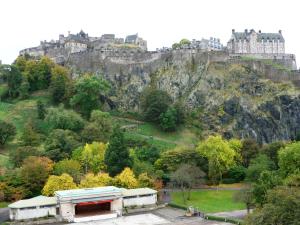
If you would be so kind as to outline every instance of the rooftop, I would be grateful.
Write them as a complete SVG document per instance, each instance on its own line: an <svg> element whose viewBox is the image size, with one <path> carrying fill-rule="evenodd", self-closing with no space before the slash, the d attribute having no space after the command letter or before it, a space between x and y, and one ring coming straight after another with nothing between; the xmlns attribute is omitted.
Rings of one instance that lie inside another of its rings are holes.
<svg viewBox="0 0 300 225"><path fill-rule="evenodd" d="M33 207L40 206L51 205L55 205L57 204L57 200L56 197L55 197L38 196L33 198L24 200L20 200L9 205L8 207L13 208L22 208Z"/></svg>
<svg viewBox="0 0 300 225"><path fill-rule="evenodd" d="M115 194L120 195L121 193L121 189L113 186L107 186L103 187L91 188L78 189L66 190L60 191L56 191L55 194L57 196L60 198L75 198L88 196L99 195L103 196Z"/></svg>
<svg viewBox="0 0 300 225"><path fill-rule="evenodd" d="M124 197L131 196L145 195L150 194L156 194L157 192L156 190L148 188L138 188L136 189L122 189L122 193Z"/></svg>

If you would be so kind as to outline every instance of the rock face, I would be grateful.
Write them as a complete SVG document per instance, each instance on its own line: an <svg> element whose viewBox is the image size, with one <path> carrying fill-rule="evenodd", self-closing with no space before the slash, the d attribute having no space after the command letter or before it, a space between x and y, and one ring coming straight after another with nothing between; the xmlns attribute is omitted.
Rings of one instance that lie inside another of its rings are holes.
<svg viewBox="0 0 300 225"><path fill-rule="evenodd" d="M180 50L169 52L157 53L113 54L106 55L99 52L74 54L69 57L67 65L72 68L75 74L79 72L91 72L101 75L111 83L113 87L109 98L119 110L139 111L139 98L144 89L149 86L163 90L169 93L175 103L179 101L185 105L189 112L194 111L208 133L215 132L223 133L224 137L252 137L262 143L280 140L294 139L300 130L300 91L291 83L300 80L297 73L278 69L270 64L266 65L260 61L242 61L230 60L228 55L223 52L200 52L192 50Z"/></svg>

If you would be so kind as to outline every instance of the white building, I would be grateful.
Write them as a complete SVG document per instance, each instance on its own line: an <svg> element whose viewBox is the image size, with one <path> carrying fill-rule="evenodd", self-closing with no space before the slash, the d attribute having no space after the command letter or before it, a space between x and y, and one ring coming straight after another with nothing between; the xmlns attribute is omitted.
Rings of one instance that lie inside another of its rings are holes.
<svg viewBox="0 0 300 225"><path fill-rule="evenodd" d="M262 33L260 30L257 34L253 29L248 32L247 28L244 32L236 32L233 28L232 35L230 39L227 44L227 47L230 53L237 54L285 54L285 41L282 34L281 30L277 33Z"/></svg>
<svg viewBox="0 0 300 225"><path fill-rule="evenodd" d="M21 200L11 204L8 206L10 209L10 219L13 220L24 220L28 219L44 217L49 216L55 216L58 210L57 205L57 201L56 197L55 197L38 196L33 198L25 200Z"/></svg>
<svg viewBox="0 0 300 225"><path fill-rule="evenodd" d="M10 220L26 220L48 216L55 216L59 221L78 222L82 222L105 219L118 217L123 215L123 208L129 207L142 208L156 205L157 201L157 191L149 188L128 189L113 187L115 186L109 186L105 187L89 188L82 189L64 190L55 192L55 197L50 197L40 196L26 200L21 200L9 205L10 211Z"/></svg>

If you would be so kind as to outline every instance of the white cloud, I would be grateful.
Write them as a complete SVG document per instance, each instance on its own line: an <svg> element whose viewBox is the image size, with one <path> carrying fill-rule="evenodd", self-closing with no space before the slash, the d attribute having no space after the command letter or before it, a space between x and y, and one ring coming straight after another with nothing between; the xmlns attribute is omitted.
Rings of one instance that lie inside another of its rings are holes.
<svg viewBox="0 0 300 225"><path fill-rule="evenodd" d="M168 46L184 37L190 39L199 39L212 36L219 37L224 45L228 41L232 28L241 31L248 29L262 30L264 32L277 32L281 28L286 41L286 52L295 54L300 57L299 33L297 24L299 20L297 2L293 0L280 1L270 0L254 0L248 1L236 0L146 0L53 0L2 0L0 4L0 19L1 23L0 46L0 58L5 63L10 63L17 57L19 50L38 45L41 40L57 39L59 34L69 32L76 33L81 29L93 36L99 36L104 33L114 33L120 37L139 32L140 36L147 40L149 49L153 50L158 47Z"/></svg>

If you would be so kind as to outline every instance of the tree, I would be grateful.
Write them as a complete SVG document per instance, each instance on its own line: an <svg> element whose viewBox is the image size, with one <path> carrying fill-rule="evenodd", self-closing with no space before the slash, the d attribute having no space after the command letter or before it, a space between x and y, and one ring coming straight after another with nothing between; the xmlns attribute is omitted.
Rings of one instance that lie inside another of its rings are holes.
<svg viewBox="0 0 300 225"><path fill-rule="evenodd" d="M81 171L82 169L80 164L78 161L71 159L65 159L54 164L54 174L57 175L61 175L65 173L70 175L74 180L77 184L80 180L81 176Z"/></svg>
<svg viewBox="0 0 300 225"><path fill-rule="evenodd" d="M143 147L135 149L135 154L138 159L142 161L146 161L151 163L152 164L159 158L160 154L160 152L158 148L154 146L143 146Z"/></svg>
<svg viewBox="0 0 300 225"><path fill-rule="evenodd" d="M124 138L124 134L119 127L115 128L110 140L108 147L105 153L104 161L107 166L107 169L110 175L110 176L114 176L121 172L126 167L131 167L132 163L132 161L130 157L128 147L127 149L126 143Z"/></svg>
<svg viewBox="0 0 300 225"><path fill-rule="evenodd" d="M48 196L53 196L55 192L56 191L63 190L76 189L77 187L75 183L74 184L73 179L69 174L63 173L63 174L59 176L51 175L48 179L45 185L42 190L42 194Z"/></svg>
<svg viewBox="0 0 300 225"><path fill-rule="evenodd" d="M60 103L64 101L66 97L67 91L68 87L69 88L71 81L69 75L70 71L66 68L58 65L55 65L51 72L52 74L50 88L51 95L52 97L52 101L55 103Z"/></svg>
<svg viewBox="0 0 300 225"><path fill-rule="evenodd" d="M250 212L251 207L255 206L254 205L254 198L253 193L251 189L243 189L239 191L234 194L234 200L238 202L242 202L245 203L247 211L247 214L251 213Z"/></svg>
<svg viewBox="0 0 300 225"><path fill-rule="evenodd" d="M95 175L92 173L87 173L83 179L82 179L80 183L79 188L91 188L96 187L107 186L112 184L112 178L106 173L100 173L96 175Z"/></svg>
<svg viewBox="0 0 300 225"><path fill-rule="evenodd" d="M173 172L178 169L179 166L187 162L193 164L193 163L204 171L207 172L207 167L208 163L206 159L200 155L198 153L195 149L189 149L177 147L177 148L162 153L160 157L155 163L155 168L159 170L162 170L168 173L169 172Z"/></svg>
<svg viewBox="0 0 300 225"><path fill-rule="evenodd" d="M93 110L98 108L100 104L100 95L106 95L110 88L110 86L107 81L104 80L94 75L92 76L87 74L78 79L75 84L75 93L73 97L71 98L70 103L73 106L81 113L87 118L89 118L92 111Z"/></svg>
<svg viewBox="0 0 300 225"><path fill-rule="evenodd" d="M30 87L29 83L26 78L23 78L23 81L19 89L19 95L20 99L27 99L29 96L29 91Z"/></svg>
<svg viewBox="0 0 300 225"><path fill-rule="evenodd" d="M81 135L82 135L84 141L88 143L90 143L93 141L107 142L109 139L111 135L113 130L112 121L110 114L105 112L101 112L100 110L93 110L91 114L90 123L87 123L84 128Z"/></svg>
<svg viewBox="0 0 300 225"><path fill-rule="evenodd" d="M259 147L257 143L254 139L244 139L242 142L241 154L242 158L243 165L244 167L248 167L251 160L252 159L253 159L258 155L259 151Z"/></svg>
<svg viewBox="0 0 300 225"><path fill-rule="evenodd" d="M198 184L203 184L204 182L205 173L199 168L194 165L184 164L183 164L179 166L179 167L176 171L171 174L171 181L173 185L181 190L183 201L186 205L186 201L191 199L190 198L190 192L193 187Z"/></svg>
<svg viewBox="0 0 300 225"><path fill-rule="evenodd" d="M197 150L200 155L208 159L209 169L208 174L212 182L217 184L218 180L222 181L222 174L236 164L236 161L239 157L239 152L238 150L242 145L237 143L239 142L235 140L231 144L230 141L224 140L221 136L210 136L203 142L198 145Z"/></svg>
<svg viewBox="0 0 300 225"><path fill-rule="evenodd" d="M24 126L24 129L22 133L21 139L22 141L22 145L27 146L35 146L39 144L39 142L40 138L38 133L35 130L33 123L31 119L30 118Z"/></svg>
<svg viewBox="0 0 300 225"><path fill-rule="evenodd" d="M265 203L262 208L258 208L251 214L246 218L245 225L276 225L274 224L283 225L295 225L299 224L300 213L299 208L300 210L300 189L294 187L290 188L284 187L278 187L273 190L270 190L267 194L267 198Z"/></svg>
<svg viewBox="0 0 300 225"><path fill-rule="evenodd" d="M149 177L147 173L141 173L138 177L138 183L139 187L143 188L144 187L153 188L154 186L154 181L155 183L154 179L151 179L153 178Z"/></svg>
<svg viewBox="0 0 300 225"><path fill-rule="evenodd" d="M180 39L182 40L178 43L182 46L185 45L189 45L191 42L187 39L183 38L184 39Z"/></svg>
<svg viewBox="0 0 300 225"><path fill-rule="evenodd" d="M29 157L25 159L22 165L21 170L21 175L24 182L24 187L28 188L29 192L30 191L32 196L39 195L48 177L52 171L53 169L53 161L46 157L42 157L30 156Z"/></svg>
<svg viewBox="0 0 300 225"><path fill-rule="evenodd" d="M255 182L260 176L260 174L264 171L272 171L270 170L274 169L274 164L266 155L262 154L261 154L256 157L256 158L251 160L248 168L246 171L246 180Z"/></svg>
<svg viewBox="0 0 300 225"><path fill-rule="evenodd" d="M263 146L263 147L261 152L266 155L274 162L276 169L278 169L278 153L280 149L285 147L285 143L283 142L275 142L268 144Z"/></svg>
<svg viewBox="0 0 300 225"><path fill-rule="evenodd" d="M175 131L177 126L177 112L175 108L171 107L169 107L166 112L161 113L159 119L160 117L160 125L162 129L162 130L167 131Z"/></svg>
<svg viewBox="0 0 300 225"><path fill-rule="evenodd" d="M37 109L38 119L44 120L43 119L45 118L46 112L45 106L43 102L39 100L37 102Z"/></svg>
<svg viewBox="0 0 300 225"><path fill-rule="evenodd" d="M52 60L46 57L42 57L39 61L33 60L28 60L26 63L24 74L28 81L30 86L30 91L45 89L49 87L51 78L51 71L54 66L54 62L50 61Z"/></svg>
<svg viewBox="0 0 300 225"><path fill-rule="evenodd" d="M286 176L290 174L292 174L300 168L300 142L295 142L287 145L279 151L279 164L280 170L284 176Z"/></svg>
<svg viewBox="0 0 300 225"><path fill-rule="evenodd" d="M11 123L6 121L0 120L0 145L4 145L8 140L16 135L16 127Z"/></svg>
<svg viewBox="0 0 300 225"><path fill-rule="evenodd" d="M10 155L9 155L11 163L16 167L20 167L22 164L25 158L29 157L30 156L38 156L41 154L37 149L37 148L30 146L23 146L21 147L16 148L18 149L12 150L10 151Z"/></svg>
<svg viewBox="0 0 300 225"><path fill-rule="evenodd" d="M81 153L81 161L83 162L85 170L85 174L86 173L89 171L91 171L96 174L106 169L106 165L104 163L104 158L106 150L108 145L100 142L94 142L91 144L86 144L82 152Z"/></svg>
<svg viewBox="0 0 300 225"><path fill-rule="evenodd" d="M48 109L48 112L46 117L45 120L52 129L61 129L68 130L77 131L81 130L84 126L84 121L80 115L72 110L67 110L63 108L63 106L58 107L60 108L52 108Z"/></svg>
<svg viewBox="0 0 300 225"><path fill-rule="evenodd" d="M165 112L166 112L168 108L171 103L171 97L165 91L153 89L146 89L142 95L141 100L141 105L143 113L145 120L158 123L160 119L160 115Z"/></svg>
<svg viewBox="0 0 300 225"><path fill-rule="evenodd" d="M130 168L126 167L121 173L116 176L114 182L118 187L131 188L137 188L138 186L138 182L133 172Z"/></svg>
<svg viewBox="0 0 300 225"><path fill-rule="evenodd" d="M253 185L252 190L252 192L255 202L258 206L262 206L266 201L267 196L267 192L277 186L282 183L282 181L276 173L277 172L271 171L263 171L260 175L259 177Z"/></svg>
<svg viewBox="0 0 300 225"><path fill-rule="evenodd" d="M5 71L6 71L6 78L8 90L8 97L10 98L14 98L19 96L19 90L23 80L22 75L19 69L14 65L10 65L12 66L7 67Z"/></svg>
<svg viewBox="0 0 300 225"><path fill-rule="evenodd" d="M71 131L70 130L66 130L56 129L51 132L45 142L45 154L50 158L55 161L59 161L63 159L68 158L70 157L73 150L77 148L80 144L78 140L79 139L77 135Z"/></svg>

